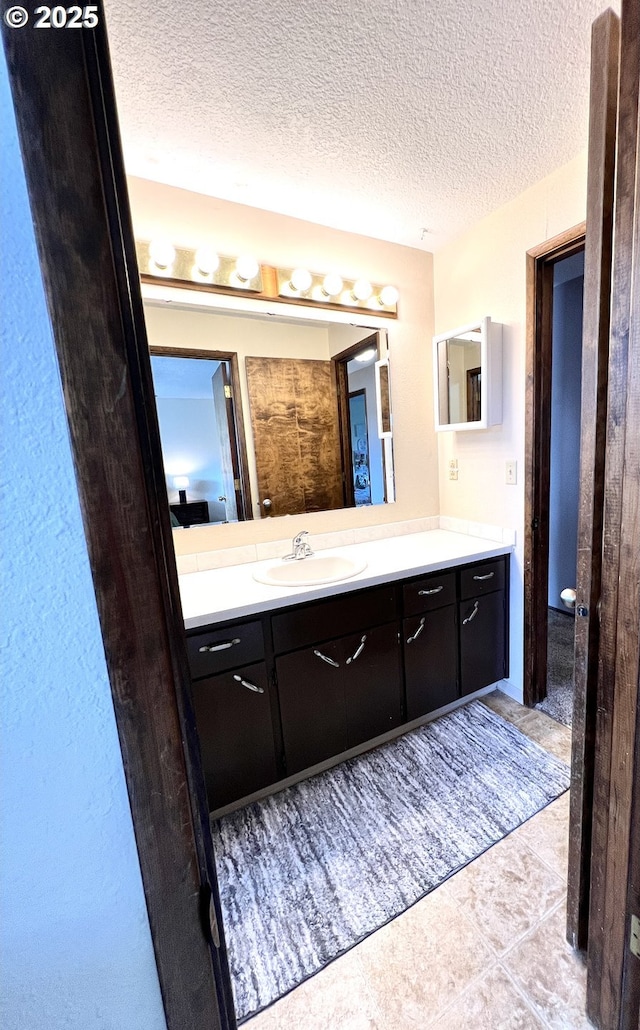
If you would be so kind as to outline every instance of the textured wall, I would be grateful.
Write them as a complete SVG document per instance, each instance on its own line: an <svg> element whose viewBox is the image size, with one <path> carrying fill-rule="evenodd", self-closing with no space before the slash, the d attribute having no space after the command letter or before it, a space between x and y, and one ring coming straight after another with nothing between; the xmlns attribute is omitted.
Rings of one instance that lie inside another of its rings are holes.
<svg viewBox="0 0 640 1030"><path fill-rule="evenodd" d="M523 572L526 300L526 250L575 225L586 217L586 157L585 153L486 218L434 256L435 330L439 334L489 315L503 325L503 424L484 431L439 434L440 510L443 515L515 528L517 536L515 559L512 563L510 678L516 696L522 692L523 662ZM517 460L517 485L505 484L505 461ZM457 457L460 471L457 482L448 479L448 460Z"/></svg>
<svg viewBox="0 0 640 1030"><path fill-rule="evenodd" d="M4 58L0 58L0 100L3 128L2 247L2 416L3 558L0 593L3 600L0 788L1 792L0 874L3 887L0 933L2 977L0 1020L3 1030L160 1030L165 1026L95 604L72 467L61 396L10 105Z"/></svg>

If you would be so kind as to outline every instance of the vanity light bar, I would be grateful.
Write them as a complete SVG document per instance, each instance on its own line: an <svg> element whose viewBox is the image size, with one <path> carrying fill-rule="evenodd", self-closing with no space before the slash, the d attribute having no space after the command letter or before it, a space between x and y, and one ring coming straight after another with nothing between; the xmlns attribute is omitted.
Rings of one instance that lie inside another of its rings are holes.
<svg viewBox="0 0 640 1030"><path fill-rule="evenodd" d="M343 279L336 273L315 273L303 268L276 268L278 295L284 298L314 303L329 304L359 310L397 315L398 291L394 286L373 284L364 279Z"/></svg>
<svg viewBox="0 0 640 1030"><path fill-rule="evenodd" d="M253 293L263 293L263 283L261 266L255 258L247 254L234 257L219 255L211 248L202 246L196 250L173 246L169 241L156 239L149 241L136 241L136 251L140 272L147 275L207 286L215 286L240 290Z"/></svg>
<svg viewBox="0 0 640 1030"><path fill-rule="evenodd" d="M254 257L246 254L235 257L220 255L210 246L203 245L196 249L177 247L168 239L156 238L149 241L136 241L136 250L140 273L151 278L183 283L188 286L229 293L235 291L261 295L261 299L278 300L356 311L365 311L393 318L397 317L398 290L392 285L374 284L363 278L343 279L337 272L315 273L301 267L281 268L260 264Z"/></svg>

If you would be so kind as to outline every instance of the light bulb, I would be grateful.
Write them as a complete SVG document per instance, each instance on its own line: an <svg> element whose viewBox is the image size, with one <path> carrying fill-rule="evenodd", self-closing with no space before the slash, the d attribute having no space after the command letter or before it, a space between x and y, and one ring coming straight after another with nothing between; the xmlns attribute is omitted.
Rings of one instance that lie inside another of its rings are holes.
<svg viewBox="0 0 640 1030"><path fill-rule="evenodd" d="M376 356L376 348L370 347L359 353L355 355L355 360L359 362L365 362L370 360Z"/></svg>
<svg viewBox="0 0 640 1030"><path fill-rule="evenodd" d="M304 293L310 289L313 279L311 274L307 269L301 268L295 268L291 274L290 285L293 290L297 292Z"/></svg>
<svg viewBox="0 0 640 1030"><path fill-rule="evenodd" d="M244 255L237 258L235 267L237 276L243 283L252 280L258 274L259 268L258 261L252 256L248 255Z"/></svg>
<svg viewBox="0 0 640 1030"><path fill-rule="evenodd" d="M398 289L390 285L386 285L381 291L379 295L379 302L384 306L393 306L397 303L399 295Z"/></svg>
<svg viewBox="0 0 640 1030"><path fill-rule="evenodd" d="M364 302L371 297L373 290L371 283L365 279L358 279L354 284L352 291L354 298L359 301Z"/></svg>
<svg viewBox="0 0 640 1030"><path fill-rule="evenodd" d="M343 279L336 273L328 273L324 278L322 286L322 289L326 296L331 297L339 295L343 288Z"/></svg>
<svg viewBox="0 0 640 1030"><path fill-rule="evenodd" d="M196 251L195 258L195 265L199 273L204 276L212 275L219 268L219 257L211 247L207 246L202 246Z"/></svg>
<svg viewBox="0 0 640 1030"><path fill-rule="evenodd" d="M149 247L149 255L152 262L160 269L167 269L175 262L176 252L174 247L169 240L163 239L155 239L150 242Z"/></svg>

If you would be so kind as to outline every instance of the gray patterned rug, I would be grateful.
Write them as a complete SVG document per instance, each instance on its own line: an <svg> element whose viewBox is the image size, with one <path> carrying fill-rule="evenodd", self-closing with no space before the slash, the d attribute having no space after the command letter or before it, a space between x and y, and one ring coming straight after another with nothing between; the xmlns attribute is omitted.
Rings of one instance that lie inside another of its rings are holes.
<svg viewBox="0 0 640 1030"><path fill-rule="evenodd" d="M564 765L479 701L474 702L372 751L213 823L214 842L237 1016L240 1022L277 999L399 914L566 790L570 774Z"/></svg>
<svg viewBox="0 0 640 1030"><path fill-rule="evenodd" d="M571 613L548 608L547 695L543 701L534 706L565 726L572 727L574 684L574 642L575 616Z"/></svg>

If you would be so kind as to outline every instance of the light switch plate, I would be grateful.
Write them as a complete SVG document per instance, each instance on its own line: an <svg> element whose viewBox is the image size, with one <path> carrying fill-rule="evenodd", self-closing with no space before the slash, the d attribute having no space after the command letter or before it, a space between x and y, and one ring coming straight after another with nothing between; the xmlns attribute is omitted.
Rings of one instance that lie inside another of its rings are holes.
<svg viewBox="0 0 640 1030"><path fill-rule="evenodd" d="M517 482L517 462L515 461L507 461L505 464L505 482L509 485L515 485Z"/></svg>

